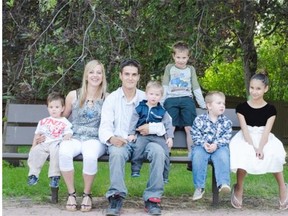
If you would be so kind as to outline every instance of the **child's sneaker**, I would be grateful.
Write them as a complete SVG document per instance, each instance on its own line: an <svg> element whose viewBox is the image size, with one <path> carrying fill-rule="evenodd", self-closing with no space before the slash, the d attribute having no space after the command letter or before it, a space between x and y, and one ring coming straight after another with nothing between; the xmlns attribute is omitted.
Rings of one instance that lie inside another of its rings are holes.
<svg viewBox="0 0 288 216"><path fill-rule="evenodd" d="M194 193L193 196L192 200L194 200L192 201L198 200L202 198L205 192L204 188L197 188Z"/></svg>
<svg viewBox="0 0 288 216"><path fill-rule="evenodd" d="M132 172L131 177L135 177L133 178L137 177L140 177L140 173L138 172Z"/></svg>
<svg viewBox="0 0 288 216"><path fill-rule="evenodd" d="M50 187L54 188L58 188L59 186L59 184L60 176L54 176L50 177L50 185L49 183Z"/></svg>
<svg viewBox="0 0 288 216"><path fill-rule="evenodd" d="M190 162L187 162L187 168L185 168L189 171L192 171L192 161L188 161Z"/></svg>
<svg viewBox="0 0 288 216"><path fill-rule="evenodd" d="M231 192L231 189L229 185L225 184L224 184L220 186L219 189L219 193L221 193L226 194Z"/></svg>
<svg viewBox="0 0 288 216"><path fill-rule="evenodd" d="M27 182L29 186L36 185L38 181L38 178L34 175L30 175L29 177L28 175L28 179Z"/></svg>

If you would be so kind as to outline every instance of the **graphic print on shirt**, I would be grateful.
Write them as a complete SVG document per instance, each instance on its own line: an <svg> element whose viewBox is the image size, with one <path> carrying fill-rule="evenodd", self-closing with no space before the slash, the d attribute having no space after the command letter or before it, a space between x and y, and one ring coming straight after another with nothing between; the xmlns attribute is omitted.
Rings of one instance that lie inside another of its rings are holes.
<svg viewBox="0 0 288 216"><path fill-rule="evenodd" d="M189 68L183 69L185 70L181 69L181 70L174 67L170 69L170 81L169 85L171 89L171 92L176 91L189 91L191 88L191 73Z"/></svg>
<svg viewBox="0 0 288 216"><path fill-rule="evenodd" d="M60 121L56 120L58 119L45 118L40 121L40 126L45 128L43 132L49 137L53 139L60 138L62 135L66 126L67 126L64 122Z"/></svg>

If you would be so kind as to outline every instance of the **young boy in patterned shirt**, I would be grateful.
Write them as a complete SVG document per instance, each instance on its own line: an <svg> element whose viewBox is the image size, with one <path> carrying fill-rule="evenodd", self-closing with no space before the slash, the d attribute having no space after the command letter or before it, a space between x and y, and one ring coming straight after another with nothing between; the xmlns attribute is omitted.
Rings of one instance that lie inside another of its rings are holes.
<svg viewBox="0 0 288 216"><path fill-rule="evenodd" d="M229 144L232 133L232 122L223 114L225 110L225 96L222 92L214 91L208 93L205 98L205 102L207 107L208 113L197 116L193 122L191 134L193 142L191 158L193 166L193 172L192 172L195 190L193 197L193 200L197 200L202 198L205 191L205 183L206 179L208 162L211 160L214 166L217 185L219 192L228 193L231 191L230 186L230 163Z"/></svg>

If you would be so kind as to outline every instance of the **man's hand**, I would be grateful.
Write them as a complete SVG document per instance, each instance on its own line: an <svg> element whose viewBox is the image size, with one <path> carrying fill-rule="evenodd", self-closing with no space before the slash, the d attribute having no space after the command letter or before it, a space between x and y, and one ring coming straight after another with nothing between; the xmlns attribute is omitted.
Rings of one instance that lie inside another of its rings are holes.
<svg viewBox="0 0 288 216"><path fill-rule="evenodd" d="M109 140L109 143L117 147L120 147L127 143L127 140L121 137L112 136Z"/></svg>
<svg viewBox="0 0 288 216"><path fill-rule="evenodd" d="M141 126L136 129L136 131L138 131L141 135L145 135L144 136L149 134L149 124L145 124Z"/></svg>
<svg viewBox="0 0 288 216"><path fill-rule="evenodd" d="M136 140L136 135L132 135L132 134L127 137L128 142L135 142Z"/></svg>

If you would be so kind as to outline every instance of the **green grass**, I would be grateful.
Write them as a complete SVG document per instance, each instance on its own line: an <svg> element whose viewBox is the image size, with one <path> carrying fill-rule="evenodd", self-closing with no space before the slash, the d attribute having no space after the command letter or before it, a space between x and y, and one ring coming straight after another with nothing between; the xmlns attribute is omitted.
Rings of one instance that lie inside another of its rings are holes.
<svg viewBox="0 0 288 216"><path fill-rule="evenodd" d="M16 197L20 197L31 198L35 200L45 200L50 193L49 184L49 180L47 176L48 171L48 162L46 162L41 172L38 184L32 187L27 185L28 166L26 161L22 161L22 167L13 167L3 160L2 167L2 192L3 198ZM192 196L194 190L191 172L186 170L186 164L172 164L169 179L169 183L165 185L164 196L169 197ZM268 174L259 176L252 175L248 175L245 181L245 197L260 197L264 199L273 199L278 196L278 189L277 184L272 174ZM125 180L129 193L129 197L141 197L147 183L149 168L149 164L145 163L141 171L141 176L138 178L130 178L130 163L127 163ZM109 174L108 163L103 162L99 162L98 171L97 175L95 179L92 192L94 197L104 197L109 185ZM75 168L75 182L77 194L81 195L83 191L82 168L82 162L74 162ZM206 184L206 197L212 197L211 188L211 167L209 166L208 174ZM60 183L59 197L66 197L67 191L63 179ZM288 181L288 166L285 164L284 171L284 176L286 176L286 181ZM235 183L235 174L231 172L231 184ZM178 151L172 155L183 155L185 152Z"/></svg>

